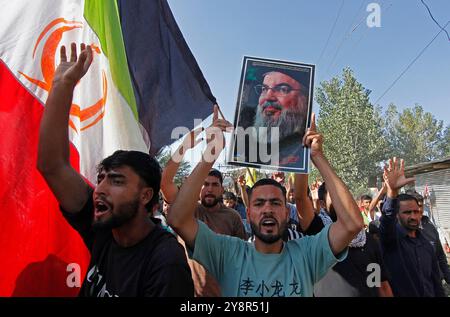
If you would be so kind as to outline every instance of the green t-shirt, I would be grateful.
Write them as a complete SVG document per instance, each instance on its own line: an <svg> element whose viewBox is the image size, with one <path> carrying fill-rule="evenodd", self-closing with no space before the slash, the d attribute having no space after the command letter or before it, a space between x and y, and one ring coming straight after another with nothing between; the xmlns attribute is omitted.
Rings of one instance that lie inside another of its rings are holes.
<svg viewBox="0 0 450 317"><path fill-rule="evenodd" d="M345 259L348 250L343 251L337 259L333 254L328 239L329 224L321 232L314 236L308 236L286 242L280 254L263 254L257 251L253 244L234 237L217 234L212 231L202 222L198 221L199 227L195 242L195 247L192 257L203 265L219 282L223 296L228 297L283 297L295 296L299 297L312 296L314 283L320 280L334 264Z"/></svg>
<svg viewBox="0 0 450 317"><path fill-rule="evenodd" d="M363 211L361 211L361 214L363 218L364 224L364 225L368 227L370 222L367 214Z"/></svg>

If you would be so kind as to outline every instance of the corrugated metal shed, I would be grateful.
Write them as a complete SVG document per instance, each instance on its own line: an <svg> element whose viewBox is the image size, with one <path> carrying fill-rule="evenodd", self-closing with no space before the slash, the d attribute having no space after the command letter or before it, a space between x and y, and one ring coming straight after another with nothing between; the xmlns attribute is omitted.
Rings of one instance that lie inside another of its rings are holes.
<svg viewBox="0 0 450 317"><path fill-rule="evenodd" d="M432 219L438 228L441 235L450 243L450 157L444 159L410 166L405 168L405 175L408 177L415 176L416 180L415 187L416 191L420 193L424 193L427 186L429 195L427 202L429 205Z"/></svg>

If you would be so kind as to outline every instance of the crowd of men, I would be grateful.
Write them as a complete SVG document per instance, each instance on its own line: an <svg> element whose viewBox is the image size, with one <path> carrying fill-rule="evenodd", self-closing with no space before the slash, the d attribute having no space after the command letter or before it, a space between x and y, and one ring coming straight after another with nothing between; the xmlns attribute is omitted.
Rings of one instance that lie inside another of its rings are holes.
<svg viewBox="0 0 450 317"><path fill-rule="evenodd" d="M213 123L206 131L209 152L203 154L202 159L179 187L173 182L181 160L170 159L163 171L155 159L144 153L133 151L118 151L101 161L98 168L98 181L93 189L71 166L69 160L69 141L67 128L74 87L89 68L92 58L91 48L82 45L80 55L72 44L70 60L67 59L65 48L61 48L61 63L57 68L41 124L37 166L59 202L64 217L80 234L91 253L91 261L80 292L80 296L231 296L282 297L295 296L434 297L445 296L443 281L450 283L448 266L435 226L423 214L423 198L416 193L401 193L402 188L415 180L404 177L404 160L390 159L384 170L384 184L377 197L363 196L358 203L333 169L322 151L323 137L317 130L313 113L310 127L298 142L309 148L312 162L320 172L323 182L309 186L308 174L297 174L293 179L286 179L282 173L274 173L272 177L259 179L250 188L242 176L235 180L239 188L238 192L224 192L222 173L212 167L225 145L223 134L231 124L218 116L218 106L214 107ZM182 156L197 143L194 130L177 149L176 154Z"/></svg>

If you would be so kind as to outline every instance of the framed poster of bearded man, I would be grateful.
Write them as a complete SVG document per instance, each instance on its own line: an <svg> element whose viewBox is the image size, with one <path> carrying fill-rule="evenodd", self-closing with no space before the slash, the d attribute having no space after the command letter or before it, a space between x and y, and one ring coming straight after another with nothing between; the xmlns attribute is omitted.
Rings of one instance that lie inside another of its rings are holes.
<svg viewBox="0 0 450 317"><path fill-rule="evenodd" d="M298 173L309 173L309 150L303 146L302 140L310 121L313 97L313 88L315 65L266 59L244 56L237 103L234 121L234 128L227 164Z"/></svg>

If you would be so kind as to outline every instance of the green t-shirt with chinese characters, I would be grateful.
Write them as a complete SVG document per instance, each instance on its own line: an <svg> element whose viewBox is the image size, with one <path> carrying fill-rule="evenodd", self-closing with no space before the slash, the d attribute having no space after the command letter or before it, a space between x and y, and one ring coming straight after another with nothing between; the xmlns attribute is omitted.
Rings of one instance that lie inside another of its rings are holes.
<svg viewBox="0 0 450 317"><path fill-rule="evenodd" d="M192 258L201 263L219 282L223 297L309 297L313 295L313 287L315 282L319 281L334 264L345 259L348 250L343 251L337 259L333 254L329 244L328 233L330 225L326 226L321 232L314 236L308 236L286 242L281 253L277 254L264 254L257 251L253 244L234 237L217 234L212 231L202 222L198 221L199 226Z"/></svg>

